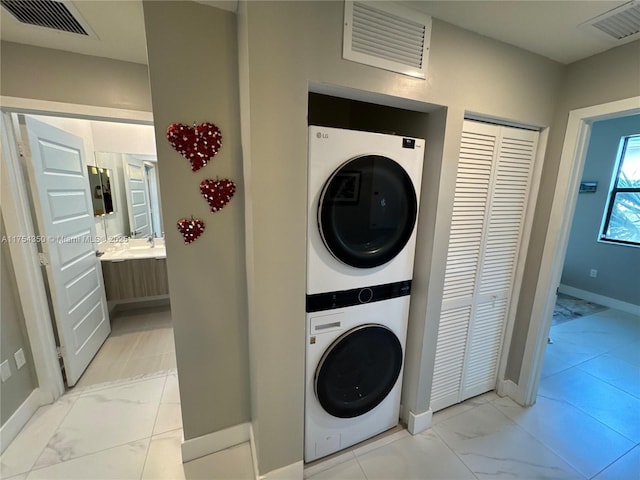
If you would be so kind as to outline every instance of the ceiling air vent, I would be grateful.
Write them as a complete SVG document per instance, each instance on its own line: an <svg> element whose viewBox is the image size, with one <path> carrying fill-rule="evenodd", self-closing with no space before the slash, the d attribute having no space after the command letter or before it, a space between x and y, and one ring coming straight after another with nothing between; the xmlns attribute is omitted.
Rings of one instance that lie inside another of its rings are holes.
<svg viewBox="0 0 640 480"><path fill-rule="evenodd" d="M431 17L390 2L361 2L345 1L345 21L343 51L344 59L424 79L426 75L431 29Z"/></svg>
<svg viewBox="0 0 640 480"><path fill-rule="evenodd" d="M640 33L640 2L632 1L614 9L586 22L586 23L617 40L621 40L636 34Z"/></svg>
<svg viewBox="0 0 640 480"><path fill-rule="evenodd" d="M2 6L8 10L19 22L32 25L49 28L61 31L74 33L84 35L89 35L88 31L83 26L70 10L64 2L49 0L0 0Z"/></svg>

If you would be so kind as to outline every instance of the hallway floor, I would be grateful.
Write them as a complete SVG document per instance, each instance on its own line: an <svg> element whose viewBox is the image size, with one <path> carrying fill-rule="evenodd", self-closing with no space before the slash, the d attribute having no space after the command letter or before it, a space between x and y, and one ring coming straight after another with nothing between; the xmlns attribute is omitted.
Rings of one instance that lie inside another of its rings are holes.
<svg viewBox="0 0 640 480"><path fill-rule="evenodd" d="M307 467L304 478L316 480L487 479L491 478L633 480L640 477L640 317L613 310L606 310L554 326L550 334L554 343L548 346L538 401L533 407L524 410L509 399L488 393L434 414L432 428L416 436L400 430ZM177 375L173 371L76 389L52 405L41 408L2 456L0 476L5 480L62 479L172 479L253 479L253 469L249 444L244 444L183 464L181 458L182 433Z"/></svg>
<svg viewBox="0 0 640 480"><path fill-rule="evenodd" d="M113 381L129 379L148 374L164 372L176 368L175 350L170 305L134 308L118 312L111 315L111 333L98 352L74 388L81 388Z"/></svg>

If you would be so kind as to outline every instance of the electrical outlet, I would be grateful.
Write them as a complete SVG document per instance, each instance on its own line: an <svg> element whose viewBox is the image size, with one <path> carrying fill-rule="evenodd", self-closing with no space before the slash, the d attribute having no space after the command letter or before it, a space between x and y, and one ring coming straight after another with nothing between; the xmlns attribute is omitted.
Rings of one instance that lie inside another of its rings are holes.
<svg viewBox="0 0 640 480"><path fill-rule="evenodd" d="M590 272L589 276L592 278L596 278L597 277L597 273L598 273L597 269L591 269Z"/></svg>
<svg viewBox="0 0 640 480"><path fill-rule="evenodd" d="M22 368L26 363L24 352L22 348L19 349L19 350L15 352L14 356L16 363L18 369Z"/></svg>
<svg viewBox="0 0 640 480"><path fill-rule="evenodd" d="M2 382L4 382L10 378L11 376L11 371L10 366L8 360L6 360L0 364L0 373Z"/></svg>

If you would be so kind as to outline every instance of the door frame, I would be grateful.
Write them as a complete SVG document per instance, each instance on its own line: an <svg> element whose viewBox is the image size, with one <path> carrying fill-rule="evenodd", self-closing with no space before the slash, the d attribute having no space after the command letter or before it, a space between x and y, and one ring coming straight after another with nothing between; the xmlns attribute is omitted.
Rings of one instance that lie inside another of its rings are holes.
<svg viewBox="0 0 640 480"><path fill-rule="evenodd" d="M541 375L545 350L556 298L556 290L559 285L576 204L579 186L583 170L593 122L632 115L640 113L640 96L625 99L573 110L569 114L547 231L530 320L517 390L515 399L523 405L528 406L535 404Z"/></svg>
<svg viewBox="0 0 640 480"><path fill-rule="evenodd" d="M2 211L8 235L26 235L35 237L34 220L31 214L26 181L21 168L19 147L16 143L18 137L14 134L11 114L29 114L81 118L81 119L153 125L153 113L149 112L56 102L24 98L0 96L0 108L2 115ZM36 245L27 243L27 248L19 248L15 244L10 250L11 259L15 268L19 294L30 344L38 383L40 405L52 403L60 397L65 391L55 343L53 329L43 277Z"/></svg>

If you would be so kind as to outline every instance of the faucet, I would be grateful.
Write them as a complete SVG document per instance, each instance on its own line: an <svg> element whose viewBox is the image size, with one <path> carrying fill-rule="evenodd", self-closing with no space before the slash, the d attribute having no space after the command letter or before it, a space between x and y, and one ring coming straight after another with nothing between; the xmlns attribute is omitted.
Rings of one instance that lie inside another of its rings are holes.
<svg viewBox="0 0 640 480"><path fill-rule="evenodd" d="M153 235L150 235L147 239L148 245L149 243L150 248L154 248L155 244L155 241Z"/></svg>

